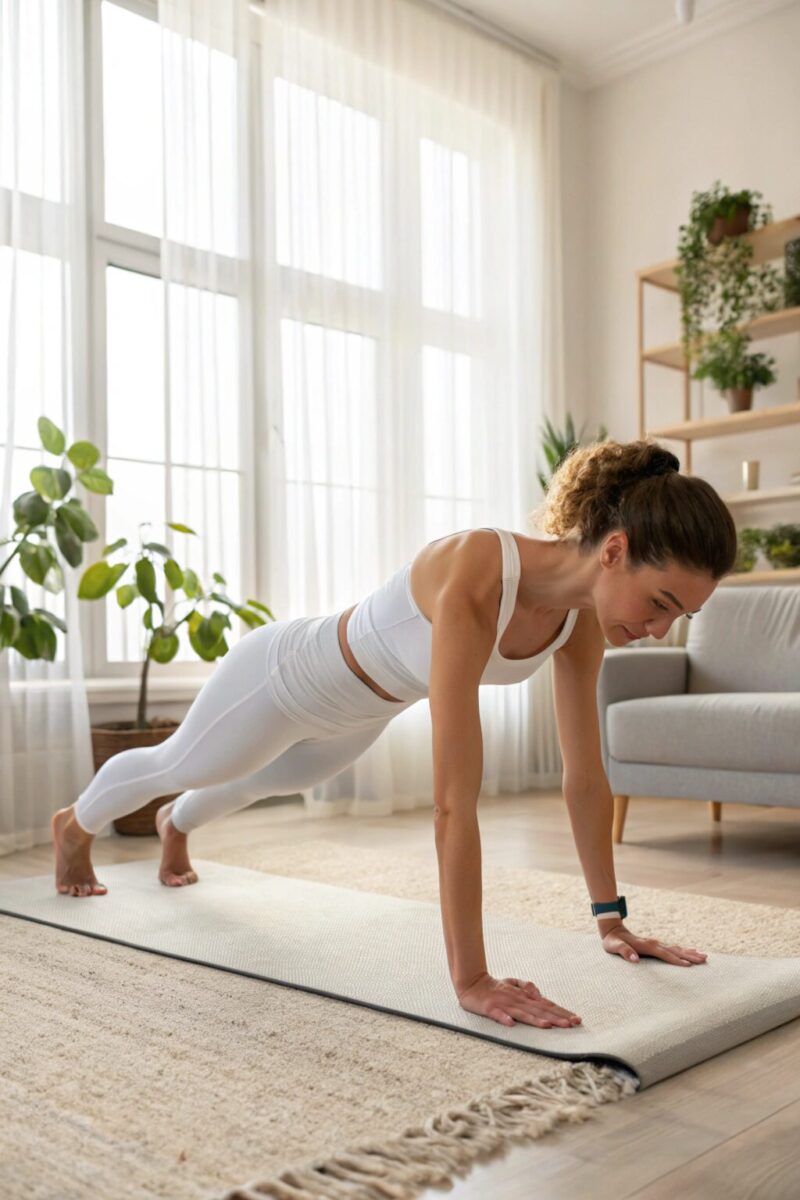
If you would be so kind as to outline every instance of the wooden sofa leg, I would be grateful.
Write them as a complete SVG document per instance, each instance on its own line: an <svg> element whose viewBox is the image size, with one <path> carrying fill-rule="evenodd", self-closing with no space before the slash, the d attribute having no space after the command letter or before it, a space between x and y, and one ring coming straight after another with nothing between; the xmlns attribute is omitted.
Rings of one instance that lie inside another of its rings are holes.
<svg viewBox="0 0 800 1200"><path fill-rule="evenodd" d="M710 801L709 803L712 821L717 822L721 822L721 812L722 806L721 802Z"/></svg>
<svg viewBox="0 0 800 1200"><path fill-rule="evenodd" d="M617 844L622 842L623 834L627 811L629 797L622 795L614 795L614 802L613 825L613 842Z"/></svg>

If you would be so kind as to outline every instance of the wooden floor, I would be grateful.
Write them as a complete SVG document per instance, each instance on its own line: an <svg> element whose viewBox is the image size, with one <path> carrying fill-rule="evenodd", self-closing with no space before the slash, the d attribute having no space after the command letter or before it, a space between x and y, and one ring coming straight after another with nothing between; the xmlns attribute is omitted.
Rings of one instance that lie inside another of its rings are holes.
<svg viewBox="0 0 800 1200"><path fill-rule="evenodd" d="M620 1103L604 1106L593 1119L579 1126L567 1126L476 1168L450 1190L428 1189L423 1200L446 1195L454 1200L624 1200L670 1200L678 1195L705 1200L792 1200L800 1199L800 1021L795 1021L652 1087ZM800 908L800 810L723 805L721 824L712 826L705 803L633 799L630 804L624 842L614 850L618 876L629 883L792 908ZM340 817L317 821L308 820L299 802L255 806L193 833L192 852L213 859L215 849L248 836L335 840L344 845L405 847L435 854L429 810L372 819ZM521 796L480 799L480 817L484 850L494 863L580 874L564 803L556 792L537 792ZM94 856L98 864L157 856L153 839L102 838ZM53 865L49 846L0 858L0 878L44 873Z"/></svg>

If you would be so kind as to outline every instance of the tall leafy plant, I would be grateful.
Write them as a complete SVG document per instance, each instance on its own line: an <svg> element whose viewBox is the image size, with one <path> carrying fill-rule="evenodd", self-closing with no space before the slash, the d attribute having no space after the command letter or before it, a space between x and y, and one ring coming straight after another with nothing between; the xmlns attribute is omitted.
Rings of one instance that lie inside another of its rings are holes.
<svg viewBox="0 0 800 1200"><path fill-rule="evenodd" d="M101 452L89 441L75 441L67 448L63 431L43 415L37 422L42 449L60 460L55 466L45 464L34 467L29 476L33 489L20 494L13 502L14 529L11 536L0 541L7 555L0 565L0 580L16 562L30 580L53 595L64 590L63 562L74 568L83 563L83 545L99 538L98 530L78 496L67 497L77 483L90 492L104 494L113 493L113 480L97 465ZM59 616L42 607L31 607L23 587L0 582L0 653L9 647L28 659L54 660L57 650L56 630L67 633L66 624Z"/></svg>
<svg viewBox="0 0 800 1200"><path fill-rule="evenodd" d="M170 547L159 541L145 540L142 531L151 527L149 522L139 524L139 546L128 550L125 556L112 564L108 559L128 548L127 538L120 538L103 548L103 558L86 569L80 581L78 597L87 600L101 599L114 588L118 605L123 610L138 600L142 601L142 661L135 728L147 729L148 679L150 662L169 663L180 648L180 630L185 630L192 650L204 661L212 661L229 652L225 632L232 628L230 613L234 614L250 628L265 624L265 616L275 620L269 608L257 600L235 601L225 592L226 580L219 572L214 572L211 581L204 585L194 570L180 565ZM167 522L167 528L184 535L197 536L194 530L181 522ZM116 586L124 574L132 568L134 580Z"/></svg>
<svg viewBox="0 0 800 1200"><path fill-rule="evenodd" d="M550 480L560 464L576 446L583 444L583 438L586 422L582 426L580 432L576 435L572 415L567 413L563 431L556 429L548 418L545 419L544 429L540 431L542 439L542 448L550 473L549 479L541 470L537 472L542 491L547 492ZM608 435L605 425L601 425L597 435L589 441L605 441Z"/></svg>

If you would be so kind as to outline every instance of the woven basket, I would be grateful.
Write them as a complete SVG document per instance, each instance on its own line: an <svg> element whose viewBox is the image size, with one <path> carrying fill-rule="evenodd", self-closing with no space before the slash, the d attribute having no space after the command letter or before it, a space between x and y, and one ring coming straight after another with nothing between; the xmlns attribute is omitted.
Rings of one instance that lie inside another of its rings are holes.
<svg viewBox="0 0 800 1200"><path fill-rule="evenodd" d="M179 726L179 721L163 718L152 718L145 729L138 729L132 721L109 722L103 725L92 726L91 731L95 772L112 756L128 749L153 746L165 741ZM156 797L139 809L113 821L114 830L122 835L143 836L156 834L155 815L160 807L181 793Z"/></svg>

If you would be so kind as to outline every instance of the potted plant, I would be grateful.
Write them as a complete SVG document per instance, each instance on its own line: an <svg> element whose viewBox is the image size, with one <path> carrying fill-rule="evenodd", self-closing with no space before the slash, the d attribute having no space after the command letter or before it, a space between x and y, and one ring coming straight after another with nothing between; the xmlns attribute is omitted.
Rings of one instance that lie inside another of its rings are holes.
<svg viewBox="0 0 800 1200"><path fill-rule="evenodd" d="M752 407L753 389L775 383L775 359L761 353L746 353L751 340L743 332L734 328L728 328L705 338L700 353L699 365L692 375L697 380L709 379L716 388L725 395L731 413L748 410Z"/></svg>
<svg viewBox="0 0 800 1200"><path fill-rule="evenodd" d="M734 573L748 573L752 571L762 542L763 532L760 528L744 527L738 531L737 538L738 545L736 560L734 566Z"/></svg>
<svg viewBox="0 0 800 1200"><path fill-rule="evenodd" d="M249 628L265 624L265 616L275 620L269 608L252 598L243 604L233 600L221 589L227 585L223 576L214 571L211 584L204 587L194 570L180 566L169 547L161 542L143 540L142 530L151 526L145 522L139 525L139 547L112 565L107 559L125 549L128 540L122 537L104 548L102 559L86 569L80 581L78 597L92 601L104 597L116 586L116 600L122 610L138 600L142 602L143 644L136 719L91 726L95 770L112 755L129 748L159 744L172 734L180 723L171 719L147 717L147 693L150 663L170 663L180 648L180 630L185 629L192 650L204 661L211 662L227 653L226 630L232 628L229 613L234 612ZM156 833L155 812L174 795L157 797L140 809L113 822L118 833L142 835ZM179 533L196 536L195 531L180 522L168 522L167 527ZM131 566L136 580L115 586Z"/></svg>
<svg viewBox="0 0 800 1200"><path fill-rule="evenodd" d="M548 418L545 419L544 431L540 431L542 439L542 448L549 468L551 478L560 464L576 446L581 445L585 428L585 421L576 437L573 420L571 413L567 413L564 432L556 430ZM538 479L544 493L548 490L549 480L541 471L537 471ZM594 441L604 441L608 436L606 428L602 424Z"/></svg>
<svg viewBox="0 0 800 1200"><path fill-rule="evenodd" d="M767 559L778 569L786 569L800 566L800 524L778 524L763 533L762 544Z"/></svg>
<svg viewBox="0 0 800 1200"><path fill-rule="evenodd" d="M0 545L13 548L0 565L0 578L16 563L30 580L54 595L64 590L63 561L73 568L82 564L84 544L98 539L97 528L78 497L65 499L77 481L89 492L108 494L113 493L113 482L97 464L100 451L89 441L76 441L67 448L64 433L51 421L42 415L37 422L40 441L45 451L59 458L58 466L39 465L32 469L29 477L34 489L22 493L13 501L14 533L1 541ZM57 648L56 629L66 634L67 628L62 618L42 607L31 608L25 593L18 585L0 583L0 652L9 647L28 659L55 660ZM74 478L68 464L76 469Z"/></svg>
<svg viewBox="0 0 800 1200"><path fill-rule="evenodd" d="M783 282L776 268L767 263L753 266L753 246L740 234L763 227L772 221L772 208L762 202L762 193L748 190L732 193L717 180L708 191L693 191L688 222L679 226L677 279L681 314L681 344L686 361L689 366L708 324L719 330L737 325L762 313L780 308L784 302Z"/></svg>

